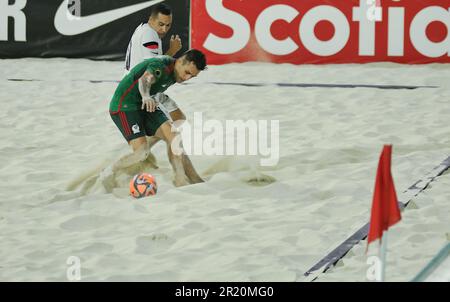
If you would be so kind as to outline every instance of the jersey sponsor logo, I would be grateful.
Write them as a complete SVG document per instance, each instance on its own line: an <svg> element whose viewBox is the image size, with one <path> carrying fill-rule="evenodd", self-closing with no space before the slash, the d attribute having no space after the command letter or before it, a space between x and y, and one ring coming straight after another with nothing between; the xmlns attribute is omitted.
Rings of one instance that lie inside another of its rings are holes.
<svg viewBox="0 0 450 302"><path fill-rule="evenodd" d="M78 35L89 31L112 22L116 20L124 17L156 4L165 1L163 0L154 0L141 3L107 11L86 16L75 16L70 13L69 8L69 0L63 0L55 15L54 21L54 25L56 29L60 34L68 36Z"/></svg>
<svg viewBox="0 0 450 302"><path fill-rule="evenodd" d="M421 1L422 0L394 1L364 0L352 1L328 0L326 4L319 0L301 1L279 0L228 0L225 6L224 0L192 1L192 22L191 35L192 47L204 50L211 64L220 64L232 62L263 61L300 64L305 63L331 63L391 61L406 63L450 62L450 6L448 0Z"/></svg>
<svg viewBox="0 0 450 302"><path fill-rule="evenodd" d="M133 135L134 134L140 133L140 128L138 124L136 124L132 126Z"/></svg>

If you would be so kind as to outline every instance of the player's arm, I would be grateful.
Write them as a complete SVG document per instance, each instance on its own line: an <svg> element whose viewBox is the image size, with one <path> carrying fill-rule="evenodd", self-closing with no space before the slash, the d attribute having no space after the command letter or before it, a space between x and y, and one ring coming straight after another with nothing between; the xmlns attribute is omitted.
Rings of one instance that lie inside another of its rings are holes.
<svg viewBox="0 0 450 302"><path fill-rule="evenodd" d="M177 52L181 50L182 46L182 43L180 38L177 34L176 36L172 35L170 40L170 44L169 48L165 54L173 57Z"/></svg>
<svg viewBox="0 0 450 302"><path fill-rule="evenodd" d="M158 47L159 47L157 42L148 42L142 45L141 55L142 53L142 58L143 60L151 58L153 58L159 55L158 52Z"/></svg>
<svg viewBox="0 0 450 302"><path fill-rule="evenodd" d="M150 96L150 92L151 86L155 81L155 79L154 75L147 71L140 77L139 82L139 91L142 97L142 105L141 109L145 109L149 112L153 112L155 111L157 106L157 102Z"/></svg>
<svg viewBox="0 0 450 302"><path fill-rule="evenodd" d="M142 57L141 58L142 60L156 57L160 54L159 52L160 44L159 46L160 41L158 37L154 35L156 35L156 33L153 33L149 34L143 34L141 37L141 46L140 53Z"/></svg>

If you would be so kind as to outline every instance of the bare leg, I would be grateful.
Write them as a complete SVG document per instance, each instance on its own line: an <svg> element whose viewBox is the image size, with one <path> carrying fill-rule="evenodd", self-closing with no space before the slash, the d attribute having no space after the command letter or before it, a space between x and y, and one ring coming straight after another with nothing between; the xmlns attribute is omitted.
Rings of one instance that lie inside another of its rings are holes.
<svg viewBox="0 0 450 302"><path fill-rule="evenodd" d="M183 154L183 166L186 174L192 184L205 182L204 181L198 174L194 168L191 161L187 155L185 154Z"/></svg>
<svg viewBox="0 0 450 302"><path fill-rule="evenodd" d="M174 182L176 187L182 186L190 184L189 183L186 178L186 176L183 165L182 158L181 156L178 156L173 153L170 146L168 144L167 149L169 160L175 173L175 180Z"/></svg>
<svg viewBox="0 0 450 302"><path fill-rule="evenodd" d="M147 137L148 154L147 158L145 161L149 164L154 168L157 169L158 167L156 158L151 151L150 151L153 146L160 141L162 140L154 136L150 136L152 137Z"/></svg>
<svg viewBox="0 0 450 302"><path fill-rule="evenodd" d="M186 119L186 118L183 112L179 109L176 110L169 113L173 121L173 124L177 127L179 127ZM153 136L150 137L149 136L147 140L148 144L148 148L150 149L157 143L161 140L160 138Z"/></svg>
<svg viewBox="0 0 450 302"><path fill-rule="evenodd" d="M99 175L99 179L103 185L107 192L111 192L113 188L117 186L115 179L115 175L117 171L122 169L127 168L135 164L145 160L148 156L149 151L147 147L146 137L141 137L128 142L133 149L133 153L125 155L116 162L110 166L106 167Z"/></svg>
<svg viewBox="0 0 450 302"><path fill-rule="evenodd" d="M204 182L204 181L198 174L194 168L191 161L187 155L184 152L182 157L183 161L183 165L185 172L186 175L189 179L192 184L197 183ZM186 119L186 117L182 111L179 108L169 113L173 121L174 126L178 128L179 127L183 124Z"/></svg>
<svg viewBox="0 0 450 302"><path fill-rule="evenodd" d="M148 145L149 150L150 149L157 143L161 140L161 139L154 136L150 136L152 137L148 137L147 141Z"/></svg>
<svg viewBox="0 0 450 302"><path fill-rule="evenodd" d="M176 110L169 113L173 121L173 124L177 127L178 127L184 122L186 118L183 112L179 109ZM149 137L148 137L147 141L148 145L148 149L151 150L152 147L161 140L160 138L153 136ZM158 168L156 159L151 152L149 152L147 161L152 164L155 168Z"/></svg>
<svg viewBox="0 0 450 302"><path fill-rule="evenodd" d="M140 137L130 141L129 144L133 149L133 153L125 155L116 162L112 167L112 172L116 172L117 170L127 168L137 163L144 161L148 157L149 153L149 149L147 145L146 137Z"/></svg>
<svg viewBox="0 0 450 302"><path fill-rule="evenodd" d="M170 112L170 115L173 121L176 126L177 127L178 127L186 120L186 116L184 114L180 109L173 110L175 111Z"/></svg>
<svg viewBox="0 0 450 302"><path fill-rule="evenodd" d="M171 147L172 142L177 137L177 133L172 132L172 128L170 123L171 122L167 121L161 125L158 129L155 136L166 141L169 160L172 166L175 173L175 186L181 186L189 184L186 179L186 177L183 165L182 155L178 155L174 153Z"/></svg>

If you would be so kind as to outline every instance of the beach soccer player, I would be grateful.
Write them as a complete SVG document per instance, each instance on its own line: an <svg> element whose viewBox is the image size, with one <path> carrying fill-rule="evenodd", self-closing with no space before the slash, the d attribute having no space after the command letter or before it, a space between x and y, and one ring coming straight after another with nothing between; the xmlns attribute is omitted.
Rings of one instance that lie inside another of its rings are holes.
<svg viewBox="0 0 450 302"><path fill-rule="evenodd" d="M136 28L128 45L125 61L125 74L128 74L130 70L140 63L147 59L163 55L162 46L162 40L169 31L172 25L173 16L171 8L166 3L160 3L153 6L147 23L142 23ZM161 110L172 120L180 124L186 119L185 115L179 108L176 102L164 93L158 93L152 97L157 101ZM182 43L179 35L171 35L169 48L164 55L174 56L182 49ZM152 146L157 140L151 143Z"/></svg>
<svg viewBox="0 0 450 302"><path fill-rule="evenodd" d="M166 115L158 106L157 102L152 96L164 92L167 88L176 83L181 83L196 76L206 68L206 58L200 50L190 49L179 58L175 59L169 56L163 56L146 60L136 65L120 82L110 103L110 116L134 152L122 158L102 173L101 178L105 179L114 174L116 171L146 160L150 152L146 137L153 136L166 142L169 160L175 173L174 185L179 186L195 183L204 182L197 173L185 152L173 152L172 143L178 134Z"/></svg>

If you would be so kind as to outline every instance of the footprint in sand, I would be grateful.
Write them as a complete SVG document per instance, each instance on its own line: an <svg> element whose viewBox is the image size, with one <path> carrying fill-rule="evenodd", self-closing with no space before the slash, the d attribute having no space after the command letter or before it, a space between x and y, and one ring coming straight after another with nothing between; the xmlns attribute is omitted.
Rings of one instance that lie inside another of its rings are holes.
<svg viewBox="0 0 450 302"><path fill-rule="evenodd" d="M243 181L250 185L255 186L266 186L275 182L276 180L274 177L267 175L259 173L254 175L245 177L244 176Z"/></svg>
<svg viewBox="0 0 450 302"><path fill-rule="evenodd" d="M135 252L138 254L145 254L147 255L152 254L158 251L161 251L166 249L176 241L165 234L160 233L146 236L140 236L136 238L136 248Z"/></svg>

